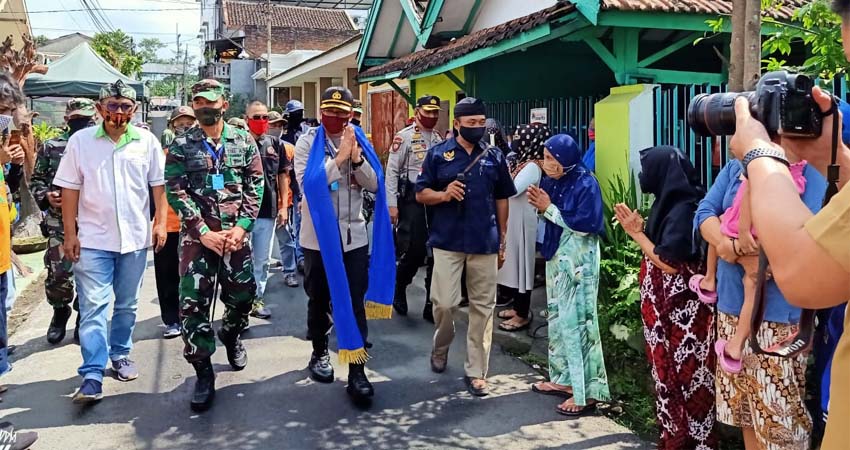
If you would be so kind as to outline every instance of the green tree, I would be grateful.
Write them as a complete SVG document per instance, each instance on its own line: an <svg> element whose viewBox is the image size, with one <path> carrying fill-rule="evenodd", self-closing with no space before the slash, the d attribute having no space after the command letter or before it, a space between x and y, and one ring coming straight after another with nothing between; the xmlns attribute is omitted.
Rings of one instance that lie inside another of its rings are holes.
<svg viewBox="0 0 850 450"><path fill-rule="evenodd" d="M160 39L156 38L143 38L136 46L136 54L142 58L143 64L148 62L157 63L166 63L167 61L158 56L158 51L166 47L166 44L162 43Z"/></svg>
<svg viewBox="0 0 850 450"><path fill-rule="evenodd" d="M42 35L38 35L33 38L36 48L39 48L43 46L50 39L46 37L48 36Z"/></svg>
<svg viewBox="0 0 850 450"><path fill-rule="evenodd" d="M143 63L143 59L135 53L135 49L133 39L121 30L95 34L92 43L93 49L108 62L126 76L133 77L141 71L141 67Z"/></svg>
<svg viewBox="0 0 850 450"><path fill-rule="evenodd" d="M843 51L841 35L841 18L831 10L829 0L814 0L795 11L791 22L787 23L765 18L764 22L772 25L777 29L763 42L763 51L768 54L779 54L781 57L768 57L764 62L768 70L790 69L820 77L825 80L831 80L837 75L846 76L847 61ZM792 66L782 57L792 55L792 43L801 43L805 46L808 58L800 65ZM782 0L768 0L768 8L780 6Z"/></svg>

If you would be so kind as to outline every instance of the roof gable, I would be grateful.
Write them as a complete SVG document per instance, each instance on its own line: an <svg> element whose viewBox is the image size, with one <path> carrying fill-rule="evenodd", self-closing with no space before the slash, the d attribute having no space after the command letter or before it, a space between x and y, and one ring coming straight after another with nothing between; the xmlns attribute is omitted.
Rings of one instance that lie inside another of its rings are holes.
<svg viewBox="0 0 850 450"><path fill-rule="evenodd" d="M686 13L728 15L732 13L732 0L601 0L601 10L613 10L647 12ZM767 11L766 15L778 19L791 19L795 10L810 2L805 0L785 0L782 4Z"/></svg>
<svg viewBox="0 0 850 450"><path fill-rule="evenodd" d="M91 42L92 38L86 35L79 33L74 33L66 35L46 41L45 44L38 47L37 52L45 54L65 54L72 50L82 43L85 42Z"/></svg>
<svg viewBox="0 0 850 450"><path fill-rule="evenodd" d="M338 30L357 30L345 11L288 6L272 3L272 27ZM250 25L259 26L267 26L267 2L249 1L232 1L224 0L225 15L224 13L226 27L233 28Z"/></svg>

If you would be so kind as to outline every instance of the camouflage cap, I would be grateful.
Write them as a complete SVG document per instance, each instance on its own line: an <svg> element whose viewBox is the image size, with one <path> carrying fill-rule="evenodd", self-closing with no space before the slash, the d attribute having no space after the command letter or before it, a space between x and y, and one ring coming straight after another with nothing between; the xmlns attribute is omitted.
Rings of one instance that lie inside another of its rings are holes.
<svg viewBox="0 0 850 450"><path fill-rule="evenodd" d="M79 116L92 117L95 113L95 103L91 99L85 98L72 98L67 102L65 115L66 117Z"/></svg>
<svg viewBox="0 0 850 450"><path fill-rule="evenodd" d="M185 116L190 118L195 119L194 111L191 107L187 106L180 106L173 110L169 120L169 124L178 118Z"/></svg>
<svg viewBox="0 0 850 450"><path fill-rule="evenodd" d="M236 127L240 128L244 130L247 130L247 124L245 120L237 117L233 117L227 121L227 124Z"/></svg>
<svg viewBox="0 0 850 450"><path fill-rule="evenodd" d="M212 79L205 79L195 83L192 87L193 98L202 97L210 101L216 101L225 95L225 89L223 85L217 81Z"/></svg>
<svg viewBox="0 0 850 450"><path fill-rule="evenodd" d="M117 82L106 84L100 90L99 100L111 97L123 97L131 100L136 101L137 95L135 89L127 85L121 80L115 81Z"/></svg>
<svg viewBox="0 0 850 450"><path fill-rule="evenodd" d="M279 112L275 111L270 111L269 114L269 123L272 124L280 122L282 122L286 123L287 121Z"/></svg>

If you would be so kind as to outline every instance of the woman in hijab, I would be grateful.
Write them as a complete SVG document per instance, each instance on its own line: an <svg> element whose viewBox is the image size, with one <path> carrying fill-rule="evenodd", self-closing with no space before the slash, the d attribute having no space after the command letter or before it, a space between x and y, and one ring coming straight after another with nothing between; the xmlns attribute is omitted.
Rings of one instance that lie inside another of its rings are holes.
<svg viewBox="0 0 850 450"><path fill-rule="evenodd" d="M545 232L541 253L546 260L546 283L549 329L549 363L550 381L533 384L532 390L542 394L560 396L567 399L555 408L562 415L577 417L595 411L597 401L607 401L610 396L598 325L597 301L600 261L599 239L604 229L603 206L599 183L581 162L581 151L573 138L563 133L546 140L543 167L546 176L539 187L531 186L528 192L529 201L545 218Z"/></svg>
<svg viewBox="0 0 850 450"><path fill-rule="evenodd" d="M486 131L484 138L486 144L499 148L505 156L510 153L511 149L505 137L504 129L499 122L492 118L488 118L485 123Z"/></svg>
<svg viewBox="0 0 850 450"><path fill-rule="evenodd" d="M518 193L509 199L509 215L506 237L505 263L499 271L497 280L502 296L512 300L513 309L501 311L498 315L504 321L498 325L501 330L511 332L527 329L532 321L529 312L534 280L537 226L538 222L537 212L528 202L527 191L530 186L538 186L542 177L542 166L545 141L552 135L544 124L519 125L515 132L512 142L512 148L517 154L517 160L511 172Z"/></svg>
<svg viewBox="0 0 850 450"><path fill-rule="evenodd" d="M640 214L623 204L615 205L616 218L626 232L641 248L644 254L640 275L641 308L647 356L655 384L657 422L661 431L658 448L664 450L717 448L717 442L713 432L715 413L715 355L712 349L714 317L712 307L700 301L695 293L687 288L689 278L702 271L701 256L694 242L692 224L698 204L705 194L696 171L687 158L677 148L662 146L641 151L642 172L639 177L641 190L655 197L646 226Z"/></svg>

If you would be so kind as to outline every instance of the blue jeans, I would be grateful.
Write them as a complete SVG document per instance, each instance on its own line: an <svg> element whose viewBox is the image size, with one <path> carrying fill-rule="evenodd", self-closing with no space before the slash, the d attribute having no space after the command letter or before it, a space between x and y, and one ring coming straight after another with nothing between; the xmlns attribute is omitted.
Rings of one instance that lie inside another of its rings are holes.
<svg viewBox="0 0 850 450"><path fill-rule="evenodd" d="M281 227L276 230L281 257L282 271L284 275L294 274L297 269L297 262L304 259L302 250L298 241L301 223L300 202L296 200L292 207L288 226Z"/></svg>
<svg viewBox="0 0 850 450"><path fill-rule="evenodd" d="M9 299L8 292L8 279L14 268L0 274L0 376L12 370L8 358L7 349L8 345L7 324L8 313L6 304Z"/></svg>
<svg viewBox="0 0 850 450"><path fill-rule="evenodd" d="M80 347L84 362L77 371L85 379L102 381L105 368L109 358L114 361L129 356L132 346L132 336L136 320L138 298L147 261L147 249L123 254L115 252L83 248L80 252L80 258L73 268L79 297L80 331ZM113 293L115 298L111 326L107 334L107 324L109 305Z"/></svg>
<svg viewBox="0 0 850 450"><path fill-rule="evenodd" d="M263 298L268 278L269 268L269 262L272 252L272 245L275 231L276 219L262 218L256 218L251 234L251 240L253 251L253 273L257 285L256 294L256 300L262 300Z"/></svg>

